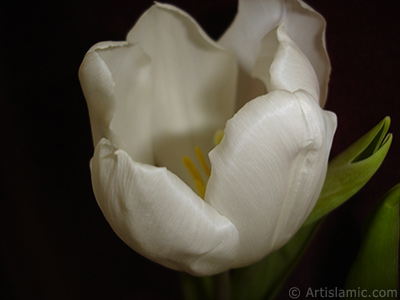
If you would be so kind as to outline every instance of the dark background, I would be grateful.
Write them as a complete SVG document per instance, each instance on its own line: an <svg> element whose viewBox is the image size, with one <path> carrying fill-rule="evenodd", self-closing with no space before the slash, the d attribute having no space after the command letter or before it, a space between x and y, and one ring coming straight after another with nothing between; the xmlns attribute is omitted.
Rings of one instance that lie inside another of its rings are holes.
<svg viewBox="0 0 400 300"><path fill-rule="evenodd" d="M78 68L85 53L93 43L106 40L124 40L126 34L142 12L151 5L151 1L93 0L77 2L71 1L9 1L0 5L0 140L1 167L0 238L0 299L180 299L178 275L139 256L116 237L101 214L91 190L89 163L93 150L87 108L77 77ZM391 116L394 142L382 167L364 189L330 216L281 294L280 299L289 299L287 293L289 287L296 286L305 291L308 287L321 288L342 287L359 243L359 234L363 221L380 196L399 181L400 119L399 104L400 70L399 55L400 35L399 12L396 0L308 0L309 4L324 15L328 23L327 44L333 68L327 107L337 114L339 123L332 151L333 156L343 150L387 115ZM215 38L221 34L235 14L236 0L215 0L191 1L175 0L170 2L184 9L194 16L210 35Z"/></svg>

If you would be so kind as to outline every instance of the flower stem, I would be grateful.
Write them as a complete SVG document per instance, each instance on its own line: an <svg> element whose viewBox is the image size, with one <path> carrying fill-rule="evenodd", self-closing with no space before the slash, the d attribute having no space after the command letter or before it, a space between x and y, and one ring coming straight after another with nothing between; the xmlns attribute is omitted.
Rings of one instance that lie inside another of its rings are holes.
<svg viewBox="0 0 400 300"><path fill-rule="evenodd" d="M219 300L230 300L230 275L229 271L226 271L215 276L216 282L216 299Z"/></svg>

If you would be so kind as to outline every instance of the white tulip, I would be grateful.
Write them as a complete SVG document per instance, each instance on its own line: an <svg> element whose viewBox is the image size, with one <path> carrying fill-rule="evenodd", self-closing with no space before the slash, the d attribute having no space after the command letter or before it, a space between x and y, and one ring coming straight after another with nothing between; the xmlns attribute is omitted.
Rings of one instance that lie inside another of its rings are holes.
<svg viewBox="0 0 400 300"><path fill-rule="evenodd" d="M311 211L320 193L326 173L328 157L336 125L336 115L321 108L325 101L330 68L324 45L324 19L300 0L240 0L238 16L218 43L212 41L188 14L170 5L156 3L139 20L128 35L126 42L105 42L94 45L85 56L79 71L80 79L89 110L95 149L91 164L93 190L102 212L118 236L135 251L167 267L197 275L210 275L256 262L283 245L295 234ZM195 175L197 186L181 159L187 155L186 162L195 162L195 146L209 154L211 173L208 182L201 183L200 175ZM213 145L213 135L220 129L224 129L224 137L218 146ZM204 200L195 192L196 186L205 188Z"/></svg>

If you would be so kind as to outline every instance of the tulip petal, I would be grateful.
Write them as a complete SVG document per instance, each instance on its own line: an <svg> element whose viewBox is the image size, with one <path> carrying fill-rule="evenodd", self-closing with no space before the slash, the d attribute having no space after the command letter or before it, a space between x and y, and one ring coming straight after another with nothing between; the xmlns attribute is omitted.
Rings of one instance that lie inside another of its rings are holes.
<svg viewBox="0 0 400 300"><path fill-rule="evenodd" d="M235 51L238 57L241 70L243 74L239 74L239 78L246 79L239 82L238 91L238 95L243 94L243 90L251 90L260 84L256 81L250 81L248 77L252 72L260 46L262 38L283 22L289 35L295 42L310 61L317 75L320 87L320 103L322 107L326 101L327 89L327 84L329 80L330 68L330 62L325 47L325 29L326 23L322 16L315 11L301 0L290 0L286 1L278 0L239 0L239 6L238 13L233 23L221 38L219 43L224 46Z"/></svg>
<svg viewBox="0 0 400 300"><path fill-rule="evenodd" d="M209 275L224 271L230 267L236 255L238 243L238 233L233 224L200 198L184 183L180 179L165 168L160 168L133 161L125 151L114 147L108 139L101 139L95 149L94 157L91 161L92 181L94 192L99 205L104 215L117 235L128 245L139 253L156 262L173 269L185 271L194 275Z"/></svg>
<svg viewBox="0 0 400 300"><path fill-rule="evenodd" d="M153 121L152 125L153 142L157 164L166 167L191 185L189 175L182 162L182 157L194 154L194 146L199 146L205 153L213 148L213 136L216 130L224 128L225 122L233 115L235 98L236 86L237 63L234 54L223 49L206 35L195 21L184 12L170 5L155 3L140 19L128 35L127 40L132 43L139 43L151 58L152 66L154 100Z"/></svg>
<svg viewBox="0 0 400 300"><path fill-rule="evenodd" d="M80 67L79 76L81 84L88 106L93 136L95 146L101 138L105 137L113 141L113 143L126 150L133 159L145 163L154 163L151 138L151 107L152 103L151 90L150 63L149 58L138 45L132 45L125 42L103 42L95 45L88 51Z"/></svg>
<svg viewBox="0 0 400 300"><path fill-rule="evenodd" d="M317 77L313 68L307 57L303 54L299 48L287 34L283 24L282 24L267 35L262 39L259 54L253 70L253 76L262 80L265 84L268 91L273 91L279 89L288 90L286 91L294 92L299 89L303 89L312 95L318 102L319 96L319 86Z"/></svg>
<svg viewBox="0 0 400 300"><path fill-rule="evenodd" d="M326 174L328 157L333 136L336 126L336 116L332 113L323 111L309 93L300 90L294 93L278 90L249 102L228 122L223 140L209 155L212 166L212 172L207 187L205 200L213 206L220 213L228 218L238 228L240 239L240 247L235 267L247 265L260 259L286 242L294 235L309 214L318 198Z"/></svg>

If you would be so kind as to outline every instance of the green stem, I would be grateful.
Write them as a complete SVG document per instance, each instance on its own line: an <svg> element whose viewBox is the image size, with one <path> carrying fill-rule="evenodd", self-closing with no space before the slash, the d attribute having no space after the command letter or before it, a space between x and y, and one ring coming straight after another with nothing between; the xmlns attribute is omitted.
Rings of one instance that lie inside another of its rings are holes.
<svg viewBox="0 0 400 300"><path fill-rule="evenodd" d="M230 300L230 275L229 271L226 271L215 276L216 282L216 299L219 300Z"/></svg>

